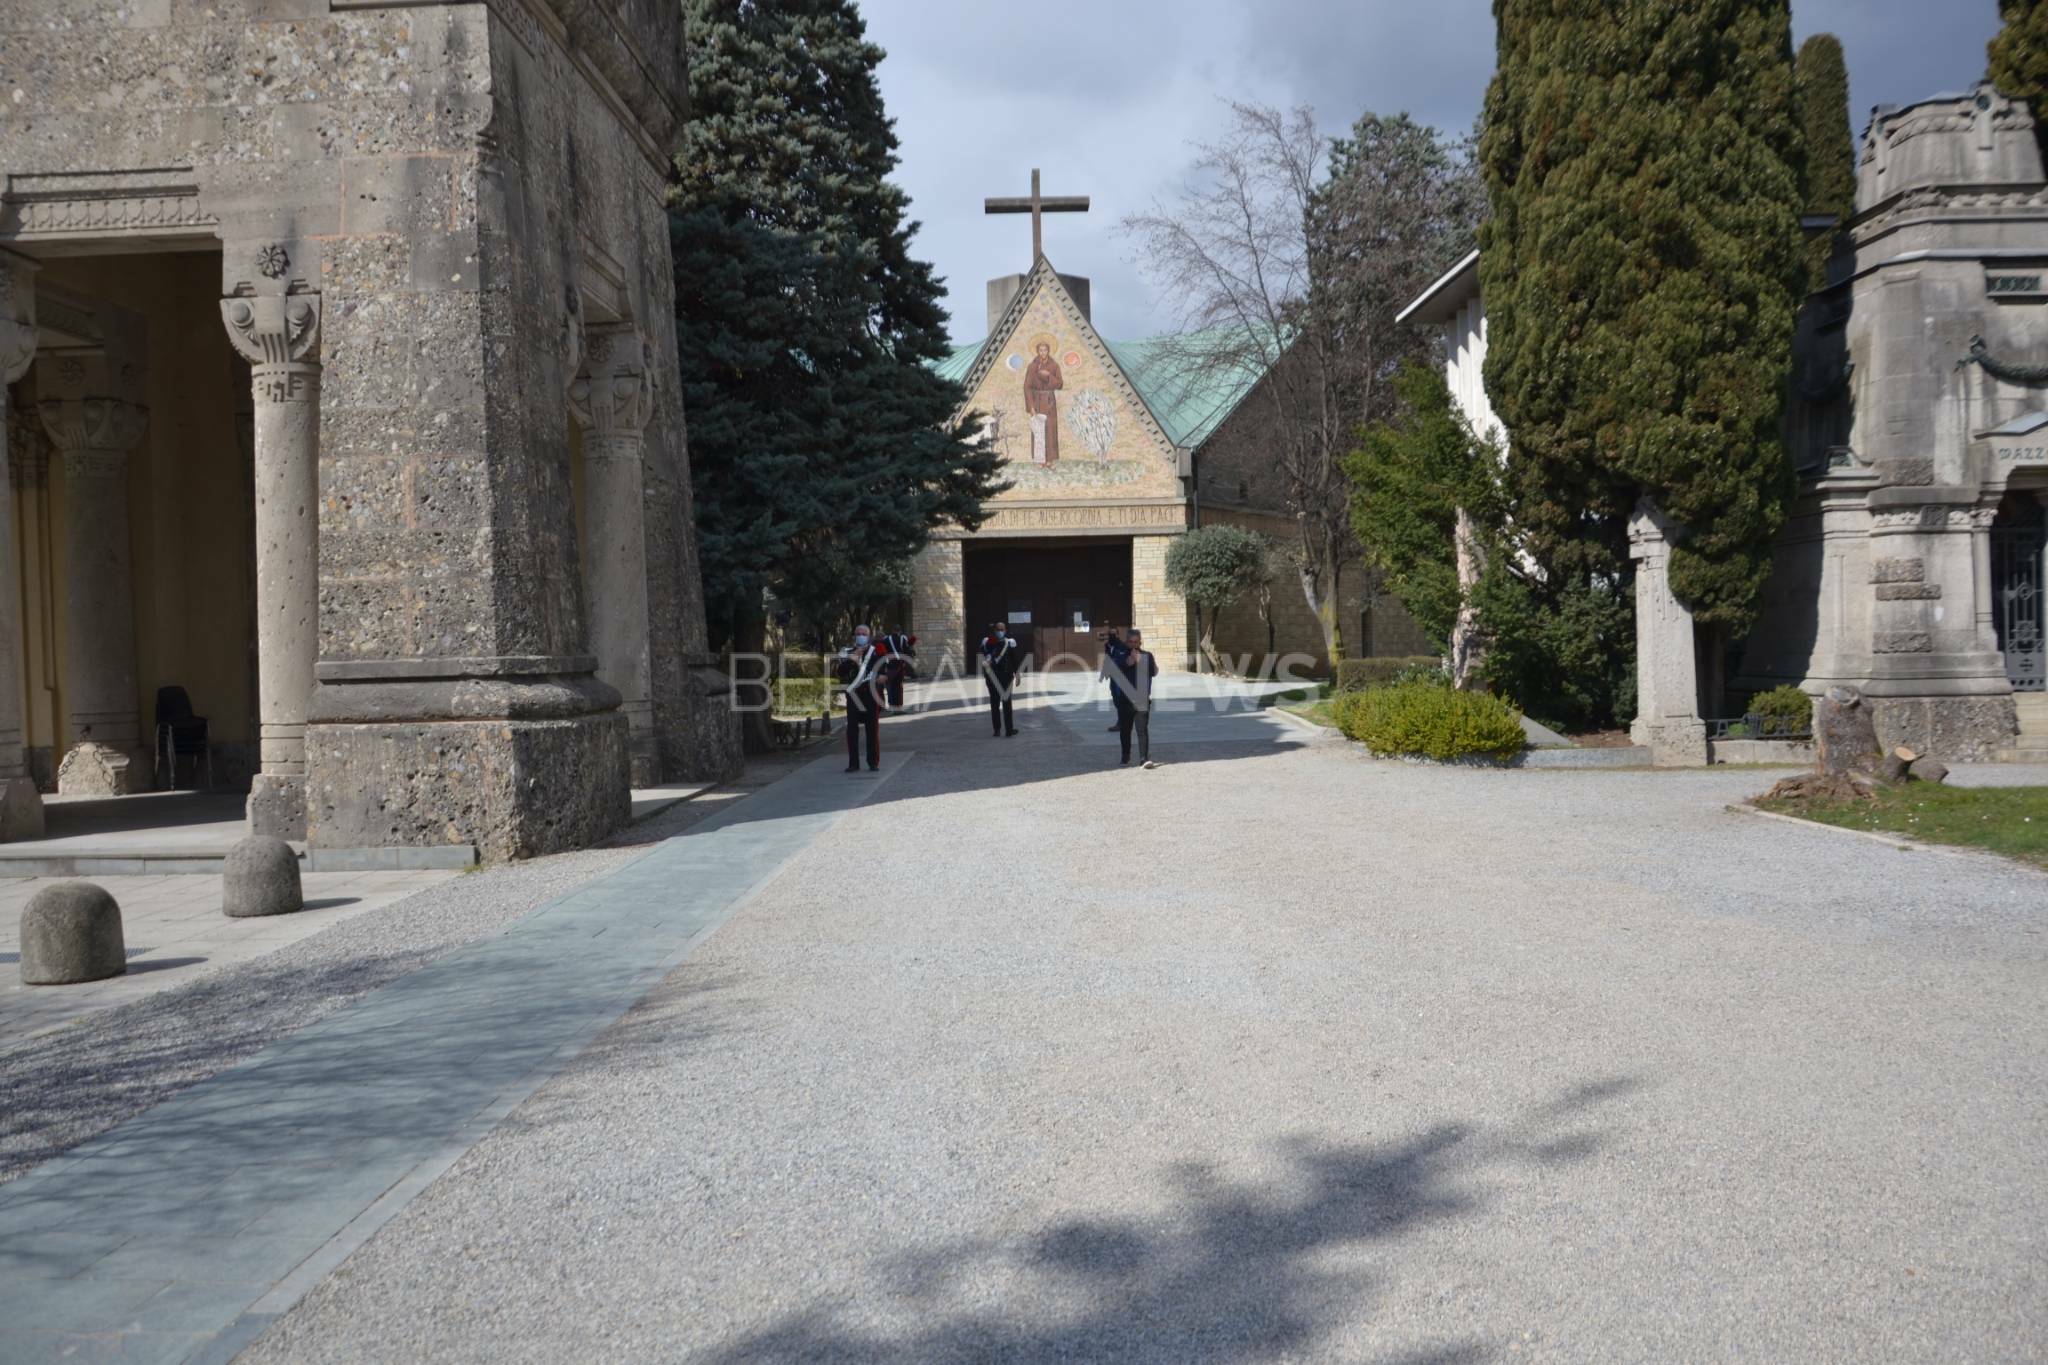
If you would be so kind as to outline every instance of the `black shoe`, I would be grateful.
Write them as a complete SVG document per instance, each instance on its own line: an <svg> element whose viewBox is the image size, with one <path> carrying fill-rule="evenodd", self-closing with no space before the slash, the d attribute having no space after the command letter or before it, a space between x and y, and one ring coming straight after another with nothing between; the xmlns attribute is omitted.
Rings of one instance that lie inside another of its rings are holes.
<svg viewBox="0 0 2048 1365"><path fill-rule="evenodd" d="M1005 737L1014 737L1020 732L1013 728L1005 732Z"/></svg>
<svg viewBox="0 0 2048 1365"><path fill-rule="evenodd" d="M1119 727L1115 721L1105 728L1107 732L1115 732Z"/></svg>
<svg viewBox="0 0 2048 1365"><path fill-rule="evenodd" d="M1128 766L1129 762L1129 757L1124 757L1120 759L1120 766Z"/></svg>
<svg viewBox="0 0 2048 1365"><path fill-rule="evenodd" d="M879 771L879 763L872 763L868 765L868 770L872 772L875 771Z"/></svg>
<svg viewBox="0 0 2048 1365"><path fill-rule="evenodd" d="M857 773L859 770L859 765L857 764L851 764L844 770L848 773Z"/></svg>

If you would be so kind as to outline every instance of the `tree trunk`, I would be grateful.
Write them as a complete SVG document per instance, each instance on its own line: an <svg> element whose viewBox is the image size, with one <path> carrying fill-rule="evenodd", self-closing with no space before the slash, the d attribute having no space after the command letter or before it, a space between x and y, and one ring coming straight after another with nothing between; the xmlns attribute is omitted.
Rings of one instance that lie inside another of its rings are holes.
<svg viewBox="0 0 2048 1365"><path fill-rule="evenodd" d="M1454 687L1460 690L1472 690L1481 686L1481 669L1485 658L1478 611L1472 600L1486 568L1485 551L1478 541L1473 523L1465 508L1456 509L1455 545L1457 578L1460 592L1460 606L1448 643L1448 662Z"/></svg>
<svg viewBox="0 0 2048 1365"><path fill-rule="evenodd" d="M734 683L735 701L740 708L743 751L748 754L766 754L774 750L772 707L773 699L772 678L761 682L741 681ZM767 626L766 615L755 606L741 610L735 622L734 643L735 677L746 677L757 671L761 665L742 666L737 661L746 654L765 659Z"/></svg>

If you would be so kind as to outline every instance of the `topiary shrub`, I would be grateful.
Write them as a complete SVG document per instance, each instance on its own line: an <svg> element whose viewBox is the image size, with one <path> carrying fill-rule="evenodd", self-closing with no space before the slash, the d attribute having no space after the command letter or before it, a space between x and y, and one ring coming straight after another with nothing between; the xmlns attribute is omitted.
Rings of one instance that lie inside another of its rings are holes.
<svg viewBox="0 0 2048 1365"><path fill-rule="evenodd" d="M1419 756L1441 761L1469 757L1506 759L1522 751L1526 742L1517 711L1500 699L1484 693L1461 692L1425 680L1338 694L1331 703L1332 714L1341 732L1382 756Z"/></svg>
<svg viewBox="0 0 2048 1365"><path fill-rule="evenodd" d="M1813 700L1797 686L1785 685L1757 695L1750 702L1747 713L1763 719L1763 734L1773 737L1792 737L1812 733Z"/></svg>
<svg viewBox="0 0 2048 1365"><path fill-rule="evenodd" d="M1404 674L1417 670L1442 671L1441 660L1434 656L1402 656L1339 660L1334 664L1332 679L1332 693L1358 691L1396 681Z"/></svg>

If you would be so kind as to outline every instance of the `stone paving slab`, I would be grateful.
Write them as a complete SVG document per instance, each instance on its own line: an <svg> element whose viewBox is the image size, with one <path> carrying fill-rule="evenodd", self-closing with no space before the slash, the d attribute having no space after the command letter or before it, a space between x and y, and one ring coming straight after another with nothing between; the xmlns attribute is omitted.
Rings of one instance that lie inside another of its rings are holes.
<svg viewBox="0 0 2048 1365"><path fill-rule="evenodd" d="M177 1361L228 1358L351 1252L589 1040L626 1009L804 847L893 776L911 755L888 754L881 773L845 776L836 753L539 910L500 936L461 949L0 1188L0 1359L18 1365L57 1360Z"/></svg>
<svg viewBox="0 0 2048 1365"><path fill-rule="evenodd" d="M18 972L20 912L36 892L59 878L0 878L0 964L0 1041L32 1036L102 1009L130 1002L238 962L251 960L459 874L443 871L408 872L308 873L301 878L307 909L288 915L231 920L222 913L222 877L185 874L95 877L120 903L130 971L123 976L71 986L23 986Z"/></svg>

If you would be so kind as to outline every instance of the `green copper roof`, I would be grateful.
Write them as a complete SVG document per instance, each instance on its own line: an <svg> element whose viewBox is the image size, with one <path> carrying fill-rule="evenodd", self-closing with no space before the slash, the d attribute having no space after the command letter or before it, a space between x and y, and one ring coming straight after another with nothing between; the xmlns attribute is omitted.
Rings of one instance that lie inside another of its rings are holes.
<svg viewBox="0 0 2048 1365"><path fill-rule="evenodd" d="M944 359L933 366L934 371L942 377L957 383L963 382L985 343L978 341L968 345L956 348Z"/></svg>
<svg viewBox="0 0 2048 1365"><path fill-rule="evenodd" d="M1203 333L1189 337L1169 336L1122 342L1103 342L1173 444L1190 449L1204 441L1253 388L1264 369L1224 359L1206 362L1202 360ZM933 367L940 376L960 383L967 377L986 342L976 342L956 349Z"/></svg>

